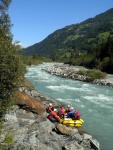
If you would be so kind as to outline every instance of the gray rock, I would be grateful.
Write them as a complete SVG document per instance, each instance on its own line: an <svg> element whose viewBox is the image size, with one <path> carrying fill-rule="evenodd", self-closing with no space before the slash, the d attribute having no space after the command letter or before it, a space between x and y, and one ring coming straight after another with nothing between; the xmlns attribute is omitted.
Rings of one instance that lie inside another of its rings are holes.
<svg viewBox="0 0 113 150"><path fill-rule="evenodd" d="M83 136L85 137L83 137L85 140L90 139L92 139L92 136L88 134L84 133Z"/></svg>
<svg viewBox="0 0 113 150"><path fill-rule="evenodd" d="M73 144L73 143L65 145L63 148L63 150L86 150L76 142Z"/></svg>
<svg viewBox="0 0 113 150"><path fill-rule="evenodd" d="M100 149L100 145L98 141L95 139L90 139L90 143L95 150L99 150Z"/></svg>

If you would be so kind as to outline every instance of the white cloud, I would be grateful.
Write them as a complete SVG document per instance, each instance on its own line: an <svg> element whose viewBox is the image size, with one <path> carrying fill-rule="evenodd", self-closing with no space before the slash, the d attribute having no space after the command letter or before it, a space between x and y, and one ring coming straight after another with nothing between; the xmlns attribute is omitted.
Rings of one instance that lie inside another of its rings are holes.
<svg viewBox="0 0 113 150"><path fill-rule="evenodd" d="M23 48L29 47L28 46L20 42L19 45Z"/></svg>
<svg viewBox="0 0 113 150"><path fill-rule="evenodd" d="M20 45L21 48L25 48L29 46L27 45L26 45L20 42L13 42L13 44L18 45Z"/></svg>

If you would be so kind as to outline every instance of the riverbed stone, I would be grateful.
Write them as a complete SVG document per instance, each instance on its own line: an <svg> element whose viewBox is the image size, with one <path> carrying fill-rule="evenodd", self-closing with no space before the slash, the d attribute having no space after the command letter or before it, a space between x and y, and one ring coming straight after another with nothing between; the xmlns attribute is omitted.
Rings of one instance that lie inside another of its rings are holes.
<svg viewBox="0 0 113 150"><path fill-rule="evenodd" d="M86 68L79 66L71 66L63 64L62 65L56 64L54 65L51 66L53 67L49 67L43 68L43 70L51 74L62 77L67 78L74 80L77 80L90 83L95 84L101 85L108 86L113 88L113 75L109 75L109 73L105 79L95 79L93 82L90 78L90 77L82 75L81 75L77 72L81 69L83 70L87 70Z"/></svg>

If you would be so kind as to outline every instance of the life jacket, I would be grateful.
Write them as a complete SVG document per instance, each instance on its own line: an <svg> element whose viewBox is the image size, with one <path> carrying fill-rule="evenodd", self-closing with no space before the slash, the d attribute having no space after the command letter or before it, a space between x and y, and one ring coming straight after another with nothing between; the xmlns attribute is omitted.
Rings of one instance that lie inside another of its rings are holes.
<svg viewBox="0 0 113 150"><path fill-rule="evenodd" d="M58 119L59 117L55 111L51 111L51 115L55 118Z"/></svg>
<svg viewBox="0 0 113 150"><path fill-rule="evenodd" d="M60 116L65 114L66 112L64 108L60 108L58 111L58 115Z"/></svg>
<svg viewBox="0 0 113 150"><path fill-rule="evenodd" d="M69 106L66 111L66 113L70 112L71 110L71 108Z"/></svg>
<svg viewBox="0 0 113 150"><path fill-rule="evenodd" d="M80 120L80 118L81 114L78 112L77 112L74 117L75 119Z"/></svg>
<svg viewBox="0 0 113 150"><path fill-rule="evenodd" d="M47 112L49 113L54 110L54 107L52 106L48 106L46 109Z"/></svg>
<svg viewBox="0 0 113 150"><path fill-rule="evenodd" d="M53 116L54 115L50 114L46 117L49 119L53 118Z"/></svg>
<svg viewBox="0 0 113 150"><path fill-rule="evenodd" d="M61 114L65 114L65 109L63 107L61 110Z"/></svg>
<svg viewBox="0 0 113 150"><path fill-rule="evenodd" d="M58 114L60 117L61 113L61 109L58 110Z"/></svg>

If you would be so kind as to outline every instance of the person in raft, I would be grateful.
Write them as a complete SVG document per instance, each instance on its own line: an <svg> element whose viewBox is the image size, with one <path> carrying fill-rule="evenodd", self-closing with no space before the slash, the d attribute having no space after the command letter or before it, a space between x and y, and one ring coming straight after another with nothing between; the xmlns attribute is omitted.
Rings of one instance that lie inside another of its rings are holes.
<svg viewBox="0 0 113 150"><path fill-rule="evenodd" d="M51 112L47 117L50 121L54 123L54 122L58 122L58 121L60 118L57 113L57 109L54 108L53 112L52 110Z"/></svg>
<svg viewBox="0 0 113 150"><path fill-rule="evenodd" d="M75 113L73 117L74 120L80 120L80 118L81 114L77 111L79 110L75 110Z"/></svg>
<svg viewBox="0 0 113 150"><path fill-rule="evenodd" d="M60 118L64 118L64 116L66 113L65 107L63 106L62 105L58 111L58 116L59 114Z"/></svg>
<svg viewBox="0 0 113 150"><path fill-rule="evenodd" d="M72 106L70 111L66 113L67 117L71 117L71 118L75 115L75 111L73 107Z"/></svg>
<svg viewBox="0 0 113 150"><path fill-rule="evenodd" d="M48 107L46 109L47 113L49 113L54 110L54 108L51 102Z"/></svg>
<svg viewBox="0 0 113 150"><path fill-rule="evenodd" d="M70 112L71 108L70 104L69 106L68 104L66 111L66 113Z"/></svg>

